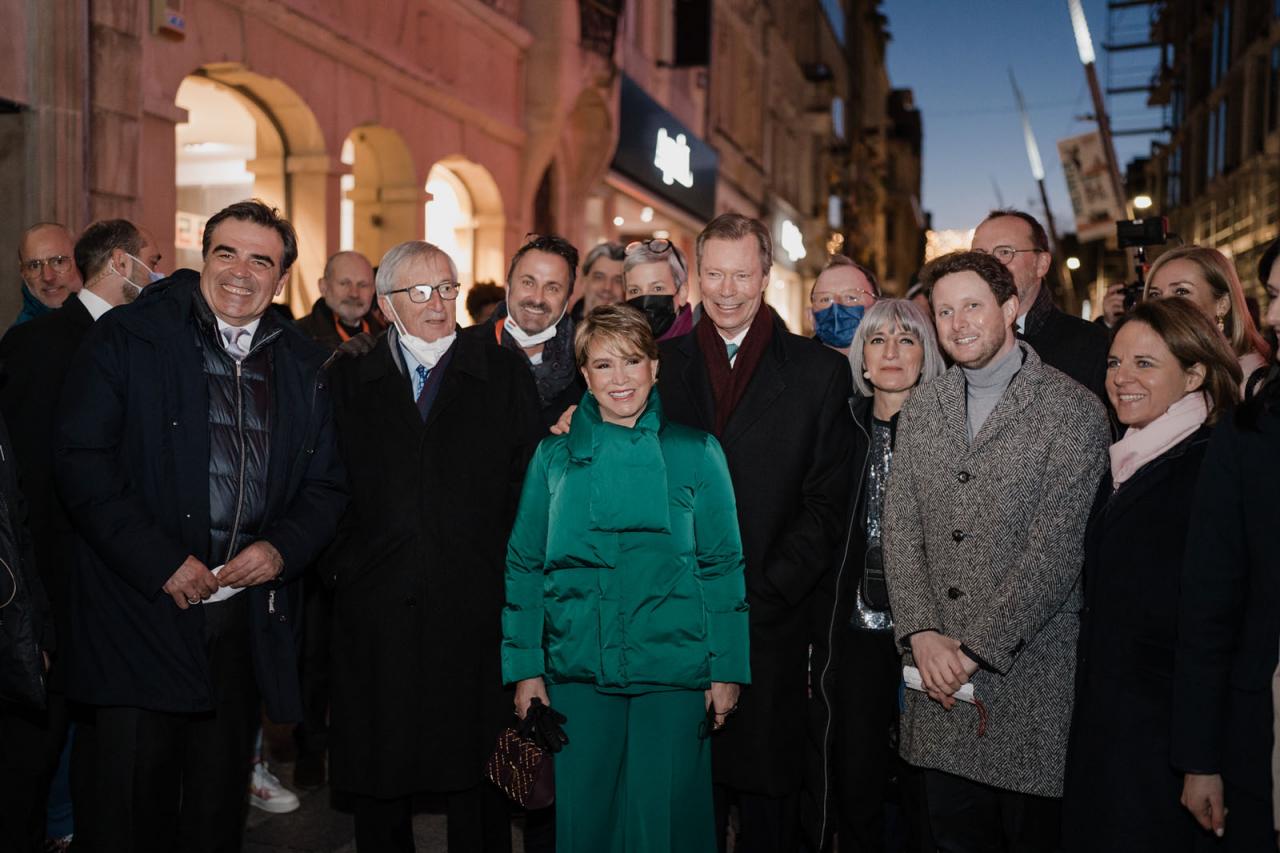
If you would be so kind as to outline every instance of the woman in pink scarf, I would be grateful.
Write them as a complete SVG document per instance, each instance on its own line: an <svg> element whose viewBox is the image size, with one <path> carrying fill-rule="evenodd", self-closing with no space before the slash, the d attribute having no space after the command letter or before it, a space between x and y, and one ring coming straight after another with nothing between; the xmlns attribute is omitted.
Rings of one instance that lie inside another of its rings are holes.
<svg viewBox="0 0 1280 853"><path fill-rule="evenodd" d="M1169 762L1172 681L1178 612L1179 577L1192 497L1212 424L1236 403L1241 376L1239 363L1215 325L1188 300L1172 299L1140 303L1117 327L1109 353L1106 383L1108 397L1126 433L1111 449L1111 472L1103 481L1086 536L1085 607L1082 612L1076 694L1064 796L1064 838L1066 851L1189 851L1202 831L1179 803L1184 778Z"/></svg>

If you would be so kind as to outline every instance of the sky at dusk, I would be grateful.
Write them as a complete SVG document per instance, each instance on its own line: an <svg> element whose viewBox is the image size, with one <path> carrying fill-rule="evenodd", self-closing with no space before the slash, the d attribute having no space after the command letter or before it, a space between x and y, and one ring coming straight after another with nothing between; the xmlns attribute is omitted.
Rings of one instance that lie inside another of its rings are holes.
<svg viewBox="0 0 1280 853"><path fill-rule="evenodd" d="M998 201L996 186L1005 205L1023 207L1039 215L1043 207L1028 162L1008 72L1012 68L1023 94L1044 163L1050 203L1061 232L1074 231L1073 218L1056 146L1057 140L1095 129L1093 122L1079 118L1093 112L1083 67L1080 63L1065 0L887 0L882 7L891 36L886 55L892 86L913 88L924 126L923 207L932 212L934 229L973 227ZM1145 95L1109 98L1109 110L1114 128L1148 128L1160 125L1160 110L1144 108ZM1083 0L1104 89L1107 85L1108 57L1102 46L1108 35L1107 0ZM1149 58L1120 58L1113 70L1116 84L1137 82L1150 73ZM1120 169L1132 158L1149 152L1151 137L1117 137ZM1137 9L1117 21L1117 42L1143 30L1147 9Z"/></svg>

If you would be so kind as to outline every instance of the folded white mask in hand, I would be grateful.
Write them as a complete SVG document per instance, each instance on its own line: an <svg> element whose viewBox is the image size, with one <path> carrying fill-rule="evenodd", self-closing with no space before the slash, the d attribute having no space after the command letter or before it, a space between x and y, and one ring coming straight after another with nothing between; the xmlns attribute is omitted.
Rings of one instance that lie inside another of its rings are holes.
<svg viewBox="0 0 1280 853"><path fill-rule="evenodd" d="M906 686L911 689L926 693L919 670L913 666L903 666L903 677ZM976 704L974 689L972 682L967 682L952 696L957 700L972 704Z"/></svg>

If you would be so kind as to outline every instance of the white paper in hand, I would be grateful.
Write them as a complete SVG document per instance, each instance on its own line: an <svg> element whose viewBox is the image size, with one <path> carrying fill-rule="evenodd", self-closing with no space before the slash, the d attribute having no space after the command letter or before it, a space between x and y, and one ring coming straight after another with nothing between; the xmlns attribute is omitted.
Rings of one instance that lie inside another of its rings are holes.
<svg viewBox="0 0 1280 853"><path fill-rule="evenodd" d="M921 692L926 692L918 668L911 666L903 666L903 676L906 687ZM967 682L952 696L957 700L976 705L973 683Z"/></svg>
<svg viewBox="0 0 1280 853"><path fill-rule="evenodd" d="M217 591L202 603L214 603L226 600L243 591L244 588L224 587L220 586ZM225 563L216 567L211 570L216 577L224 567Z"/></svg>

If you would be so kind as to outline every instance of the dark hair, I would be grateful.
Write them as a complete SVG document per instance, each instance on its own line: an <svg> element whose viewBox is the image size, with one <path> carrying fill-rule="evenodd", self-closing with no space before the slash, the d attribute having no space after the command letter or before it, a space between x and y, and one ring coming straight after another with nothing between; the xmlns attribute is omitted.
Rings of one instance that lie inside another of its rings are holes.
<svg viewBox="0 0 1280 853"><path fill-rule="evenodd" d="M832 269L844 267L851 267L861 272L871 286L873 294L878 298L882 295L879 282L874 272L867 267L842 254L832 254L819 275ZM811 296L816 283L816 277L814 284L811 288Z"/></svg>
<svg viewBox="0 0 1280 853"><path fill-rule="evenodd" d="M758 243L763 276L768 275L772 265L773 249L771 236L767 228L760 221L735 213L724 213L709 222L696 238L695 251L697 268L700 273L704 244L711 239L737 240L750 236L754 237Z"/></svg>
<svg viewBox="0 0 1280 853"><path fill-rule="evenodd" d="M506 278L507 286L510 287L516 266L522 257L530 251L540 251L560 256L568 265L568 277L567 286L569 295L573 291L579 260L578 250L566 239L557 235L532 235L527 235L527 242L518 249L511 259Z"/></svg>
<svg viewBox="0 0 1280 853"><path fill-rule="evenodd" d="M112 219L95 222L87 227L76 242L74 248L75 263L86 281L99 274L107 264L113 250L120 249L129 254L136 255L141 251L144 242L141 233L133 223L124 219Z"/></svg>
<svg viewBox="0 0 1280 853"><path fill-rule="evenodd" d="M477 282L469 290L465 302L466 310L474 322L479 322L480 312L489 305L503 302L506 297L505 289L493 282Z"/></svg>
<svg viewBox="0 0 1280 853"><path fill-rule="evenodd" d="M1036 218L1027 212L1013 208L1001 208L990 211L986 217L980 225L997 218L1012 217L1020 219L1026 223L1030 228L1032 244L1035 249L1042 252L1050 252L1050 246L1046 230Z"/></svg>
<svg viewBox="0 0 1280 853"><path fill-rule="evenodd" d="M1242 374L1239 362L1223 335L1201 310L1186 299L1162 299L1140 302L1116 324L1111 340L1126 325L1133 322L1143 323L1159 335L1184 370L1198 363L1205 367L1205 377L1201 389L1206 395L1209 408L1208 423L1213 423L1239 401Z"/></svg>
<svg viewBox="0 0 1280 853"><path fill-rule="evenodd" d="M1260 259L1257 267L1259 280L1264 286L1269 278L1275 262L1280 254L1280 238L1276 238L1266 249Z"/></svg>
<svg viewBox="0 0 1280 853"><path fill-rule="evenodd" d="M582 274L588 274L595 263L602 257L607 257L611 260L617 262L624 261L626 257L626 247L620 242L601 242L589 250L582 263Z"/></svg>
<svg viewBox="0 0 1280 853"><path fill-rule="evenodd" d="M206 258L211 250L212 236L217 226L227 219L251 223L275 230L282 240L283 246L280 274L282 276L290 269L297 258L297 238L295 230L289 221L282 216L278 210L257 199L252 199L232 204L212 216L205 225L202 240L202 257Z"/></svg>
<svg viewBox="0 0 1280 853"><path fill-rule="evenodd" d="M621 353L635 353L656 361L659 357L659 350L646 315L634 308L624 303L599 306L588 313L576 328L574 346L575 361L579 369L586 364L590 344L599 339L611 344Z"/></svg>
<svg viewBox="0 0 1280 853"><path fill-rule="evenodd" d="M966 271L975 273L988 284L996 298L998 303L1002 305L1017 293L1015 282L1007 267L993 256L982 252L968 251L957 251L940 256L925 266L920 272L920 282L931 305L933 301L933 290L936 282L945 276Z"/></svg>

